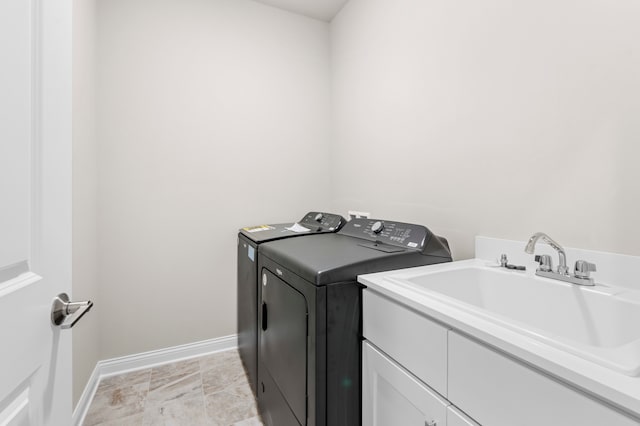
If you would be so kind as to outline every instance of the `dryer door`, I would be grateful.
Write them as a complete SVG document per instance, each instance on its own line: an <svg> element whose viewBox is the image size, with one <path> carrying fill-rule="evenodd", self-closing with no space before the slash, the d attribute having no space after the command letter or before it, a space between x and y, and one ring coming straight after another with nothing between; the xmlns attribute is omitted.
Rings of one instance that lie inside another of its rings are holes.
<svg viewBox="0 0 640 426"><path fill-rule="evenodd" d="M261 274L262 293L262 313L260 334L260 358L262 365L267 371L282 396L300 424L306 424L306 416L307 378L306 369L307 365L308 305L304 295L265 268Z"/></svg>

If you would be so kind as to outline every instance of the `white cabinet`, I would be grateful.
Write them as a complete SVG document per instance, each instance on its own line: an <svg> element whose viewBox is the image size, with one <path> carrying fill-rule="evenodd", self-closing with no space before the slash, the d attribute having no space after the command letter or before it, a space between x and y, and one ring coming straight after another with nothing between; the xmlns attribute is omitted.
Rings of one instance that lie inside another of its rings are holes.
<svg viewBox="0 0 640 426"><path fill-rule="evenodd" d="M542 425L559 426L639 426L639 421L620 412L593 396L589 396L573 387L480 342L471 339L446 326L436 322L404 305L366 288L363 293L363 343L362 414L363 426L422 426L434 424L438 426L534 426Z"/></svg>
<svg viewBox="0 0 640 426"><path fill-rule="evenodd" d="M367 290L363 291L363 334L365 338L373 343L418 378L446 397L447 393L447 328L400 304L372 291Z"/></svg>
<svg viewBox="0 0 640 426"><path fill-rule="evenodd" d="M612 425L619 426L637 426L638 422L628 417L600 402L540 372L483 345L452 331L449 335L449 371L448 378L449 394L448 399L482 424L493 426L508 426L569 425L592 426Z"/></svg>
<svg viewBox="0 0 640 426"><path fill-rule="evenodd" d="M363 426L423 426L427 425L442 426L446 425L448 402L426 386L397 364L365 340L363 344Z"/></svg>

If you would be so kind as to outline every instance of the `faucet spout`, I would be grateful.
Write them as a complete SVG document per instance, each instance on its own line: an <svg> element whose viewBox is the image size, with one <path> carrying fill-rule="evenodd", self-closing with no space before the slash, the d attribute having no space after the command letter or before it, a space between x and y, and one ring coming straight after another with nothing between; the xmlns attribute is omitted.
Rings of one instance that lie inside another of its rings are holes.
<svg viewBox="0 0 640 426"><path fill-rule="evenodd" d="M537 232L531 236L525 247L525 252L529 254L533 254L536 243L541 239L558 252L559 260L558 273L564 274L568 274L568 268L566 264L566 255L564 249L554 240L546 234L542 232Z"/></svg>

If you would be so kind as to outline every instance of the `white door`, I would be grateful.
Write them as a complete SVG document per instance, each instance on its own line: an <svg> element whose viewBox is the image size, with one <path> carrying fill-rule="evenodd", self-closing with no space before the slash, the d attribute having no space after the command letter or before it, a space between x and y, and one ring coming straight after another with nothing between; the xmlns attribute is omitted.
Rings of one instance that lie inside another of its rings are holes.
<svg viewBox="0 0 640 426"><path fill-rule="evenodd" d="M0 425L35 425L68 426L71 420L71 332L52 325L50 317L52 300L58 293L71 291L71 0L0 0Z"/></svg>

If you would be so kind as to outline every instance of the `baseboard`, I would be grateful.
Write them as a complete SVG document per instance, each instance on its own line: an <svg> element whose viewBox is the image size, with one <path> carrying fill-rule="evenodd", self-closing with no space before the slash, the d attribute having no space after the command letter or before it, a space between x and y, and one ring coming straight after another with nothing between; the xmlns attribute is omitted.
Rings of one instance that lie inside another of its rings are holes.
<svg viewBox="0 0 640 426"><path fill-rule="evenodd" d="M152 351L107 360L99 361L100 373L101 378L107 377L178 361L200 356L210 353L231 349L237 347L237 335L232 335L223 337Z"/></svg>
<svg viewBox="0 0 640 426"><path fill-rule="evenodd" d="M71 424L75 426L81 426L87 413L96 391L100 380L99 362L94 369L73 412Z"/></svg>
<svg viewBox="0 0 640 426"><path fill-rule="evenodd" d="M106 360L98 361L77 404L72 417L72 425L81 426L83 422L101 379L111 376L148 368L222 351L233 349L237 347L237 334L218 338L157 350Z"/></svg>

